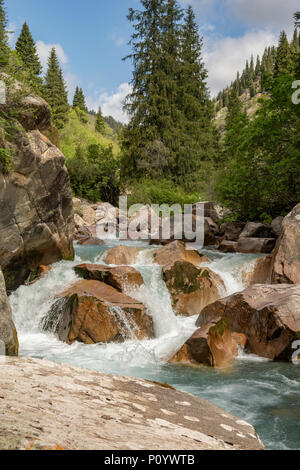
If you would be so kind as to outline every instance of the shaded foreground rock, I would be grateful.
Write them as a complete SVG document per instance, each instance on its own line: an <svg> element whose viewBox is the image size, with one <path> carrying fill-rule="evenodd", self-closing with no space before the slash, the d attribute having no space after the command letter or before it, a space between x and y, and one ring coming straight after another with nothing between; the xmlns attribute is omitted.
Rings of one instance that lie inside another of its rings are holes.
<svg viewBox="0 0 300 470"><path fill-rule="evenodd" d="M6 288L4 278L0 267L0 356L4 353L9 356L17 356L19 347L17 333L15 326L12 319L12 313L8 298L7 299ZM2 347L4 342L5 350L5 352Z"/></svg>
<svg viewBox="0 0 300 470"><path fill-rule="evenodd" d="M282 233L277 242L274 255L274 261L272 277L272 281L278 283L293 283L295 284L300 283L300 202L284 219L282 223Z"/></svg>
<svg viewBox="0 0 300 470"><path fill-rule="evenodd" d="M69 450L204 450L259 450L264 448L252 426L204 400L189 394L161 387L147 381L107 375L97 372L35 359L20 359L8 358L1 367L0 382L1 395L0 406L1 419L0 426L0 449L54 449L59 448Z"/></svg>
<svg viewBox="0 0 300 470"><path fill-rule="evenodd" d="M135 339L153 338L153 326L152 319L147 315L144 305L110 286L98 281L83 280L76 283L66 291L60 294L60 299L53 305L51 310L44 320L42 325L44 330L55 332L61 341L71 344L77 340L87 344L117 342Z"/></svg>
<svg viewBox="0 0 300 470"><path fill-rule="evenodd" d="M141 274L137 270L132 267L128 266L123 266L112 268L105 265L82 264L75 267L74 269L77 274L87 280L94 280L103 282L113 287L119 291L122 292L128 288L140 287L143 283L143 279Z"/></svg>
<svg viewBox="0 0 300 470"><path fill-rule="evenodd" d="M274 360L278 360L291 361L292 355L295 351L292 347L293 342L300 339L300 285L291 286L289 285L255 285L241 292L217 301L203 309L196 323L199 328L216 318L225 317L228 321L232 331L245 334L247 338L247 350L251 353Z"/></svg>
<svg viewBox="0 0 300 470"><path fill-rule="evenodd" d="M173 363L200 364L212 367L217 367L228 366L238 354L238 339L240 344L243 340L240 338L235 339L231 332L228 322L225 318L220 318L205 325L197 330L194 334L184 345L181 349L169 362Z"/></svg>
<svg viewBox="0 0 300 470"><path fill-rule="evenodd" d="M174 310L176 315L191 316L199 314L204 307L209 304L220 298L220 293L219 288L225 288L222 279L216 274L208 268L198 268L191 263L184 261L177 261L163 268L163 278L171 295Z"/></svg>
<svg viewBox="0 0 300 470"><path fill-rule="evenodd" d="M191 263L197 266L205 262L211 262L206 256L199 254L196 250L192 250L186 249L185 243L181 241L173 241L173 242L165 246L157 251L154 256L154 261L160 265L163 266L167 265L176 261L186 261Z"/></svg>

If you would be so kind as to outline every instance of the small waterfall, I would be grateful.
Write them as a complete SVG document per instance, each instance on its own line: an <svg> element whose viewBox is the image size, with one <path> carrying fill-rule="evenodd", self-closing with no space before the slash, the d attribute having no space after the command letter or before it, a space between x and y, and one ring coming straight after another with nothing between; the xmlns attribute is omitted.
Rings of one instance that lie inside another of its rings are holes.
<svg viewBox="0 0 300 470"><path fill-rule="evenodd" d="M111 306L108 310L110 314L114 317L119 328L120 333L124 341L126 340L137 341L138 327L134 320L131 316L125 314L124 310L119 306Z"/></svg>

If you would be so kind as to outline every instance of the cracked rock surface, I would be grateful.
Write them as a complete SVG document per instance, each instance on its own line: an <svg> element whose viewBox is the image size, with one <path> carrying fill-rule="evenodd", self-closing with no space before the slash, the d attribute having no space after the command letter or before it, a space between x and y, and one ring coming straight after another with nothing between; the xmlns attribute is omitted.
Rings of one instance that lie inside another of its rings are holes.
<svg viewBox="0 0 300 470"><path fill-rule="evenodd" d="M1 364L0 375L0 449L45 449L120 450L198 450L217 450L260 449L264 448L252 426L200 398L143 380L107 375L97 372L35 359L7 357Z"/></svg>

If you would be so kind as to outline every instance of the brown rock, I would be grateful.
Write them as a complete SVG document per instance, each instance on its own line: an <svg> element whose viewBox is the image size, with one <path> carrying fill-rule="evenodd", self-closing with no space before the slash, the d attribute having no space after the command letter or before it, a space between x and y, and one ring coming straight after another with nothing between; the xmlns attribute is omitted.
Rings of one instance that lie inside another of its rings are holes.
<svg viewBox="0 0 300 470"><path fill-rule="evenodd" d="M289 283L300 284L300 203L284 218L282 225L282 233L277 242L274 255L274 262L272 276L272 281L278 283Z"/></svg>
<svg viewBox="0 0 300 470"><path fill-rule="evenodd" d="M247 271L243 272L242 276L243 278L243 282L246 287L257 284L269 284L271 281L271 276L273 257L272 255L267 255L256 259L251 268L247 267Z"/></svg>
<svg viewBox="0 0 300 470"><path fill-rule="evenodd" d="M29 283L30 285L35 283L45 276L51 271L52 267L50 266L45 266L41 265L43 266L39 266L36 271L32 272L30 276Z"/></svg>
<svg viewBox="0 0 300 470"><path fill-rule="evenodd" d="M104 262L109 265L130 265L135 263L138 257L139 251L136 247L132 247L121 245L107 250L104 258Z"/></svg>
<svg viewBox="0 0 300 470"><path fill-rule="evenodd" d="M277 237L281 237L280 236L282 232L282 228L284 217L282 216L278 216L272 221L271 226L273 232Z"/></svg>
<svg viewBox="0 0 300 470"><path fill-rule="evenodd" d="M90 237L86 237L88 238L83 238L79 239L78 243L76 244L83 246L101 246L105 244L104 241L98 238Z"/></svg>
<svg viewBox="0 0 300 470"><path fill-rule="evenodd" d="M176 240L165 246L157 251L154 256L154 261L160 265L163 266L167 265L176 261L186 261L192 263L196 266L198 266L202 263L211 262L206 256L199 254L196 250L192 250L186 249L184 242Z"/></svg>
<svg viewBox="0 0 300 470"><path fill-rule="evenodd" d="M231 241L237 241L245 226L245 223L233 222L228 224L223 224L221 227L221 232L224 233L225 239Z"/></svg>
<svg viewBox="0 0 300 470"><path fill-rule="evenodd" d="M11 171L0 174L0 259L8 291L15 289L27 279L30 273L41 265L51 264L61 259L73 259L74 255L73 245L74 223L73 205L68 172L65 165L65 156L40 132L50 121L50 110L48 104L41 98L29 95L22 97L21 104L17 107L19 123L15 120L11 122L10 138L1 135L1 147L11 152L13 167ZM8 87L8 107L13 99L13 93ZM0 110L5 109L5 105L0 105Z"/></svg>
<svg viewBox="0 0 300 470"><path fill-rule="evenodd" d="M276 239L272 238L239 238L236 249L237 249L237 252L244 253L254 253L252 254L259 253L270 253L272 252L274 248L276 243Z"/></svg>
<svg viewBox="0 0 300 470"><path fill-rule="evenodd" d="M224 287L222 279L208 268L199 269L191 263L184 261L177 261L163 268L163 278L171 295L174 310L176 315L190 316L197 315L207 305L220 298L219 287Z"/></svg>
<svg viewBox="0 0 300 470"><path fill-rule="evenodd" d="M51 310L43 322L43 329L55 332L58 336L60 340L71 344L75 341L79 341L87 344L99 343L120 342L132 339L144 339L153 337L153 326L152 319L147 315L143 305L130 297L103 283L98 281L83 280L76 283L69 289L60 295L61 298L53 305Z"/></svg>
<svg viewBox="0 0 300 470"><path fill-rule="evenodd" d="M272 238L274 235L271 227L258 222L248 222L240 235L240 238Z"/></svg>
<svg viewBox="0 0 300 470"><path fill-rule="evenodd" d="M299 339L300 325L300 285L255 285L241 292L217 301L203 309L197 321L197 326L200 327L215 318L225 317L228 321L232 331L245 334L247 338L247 348L251 353L274 360L283 360L290 361L293 353L292 345L293 341Z"/></svg>
<svg viewBox="0 0 300 470"><path fill-rule="evenodd" d="M119 291L123 292L127 289L141 286L143 283L143 279L141 274L137 270L132 267L127 266L123 266L114 268L109 268L108 266L102 265L83 264L75 267L74 269L77 274L87 280L95 280L103 282L113 287Z"/></svg>
<svg viewBox="0 0 300 470"><path fill-rule="evenodd" d="M236 342L238 346L239 346L243 349L245 349L247 343L247 339L246 335L245 335L241 333L234 332L233 331L232 336Z"/></svg>
<svg viewBox="0 0 300 470"><path fill-rule="evenodd" d="M220 318L205 325L196 331L193 336L189 339L181 349L169 362L174 363L197 364L201 364L213 367L220 367L229 365L238 354L237 343L231 333L227 320L223 318Z"/></svg>
<svg viewBox="0 0 300 470"><path fill-rule="evenodd" d="M235 253L237 249L237 242L230 241L226 240L223 240L219 243L218 250L224 253Z"/></svg>
<svg viewBox="0 0 300 470"><path fill-rule="evenodd" d="M0 267L0 357L5 354L9 356L17 356L19 347L17 332L14 324L12 318L12 313L8 298L6 292L6 288L4 278ZM2 368L2 362L1 365Z"/></svg>

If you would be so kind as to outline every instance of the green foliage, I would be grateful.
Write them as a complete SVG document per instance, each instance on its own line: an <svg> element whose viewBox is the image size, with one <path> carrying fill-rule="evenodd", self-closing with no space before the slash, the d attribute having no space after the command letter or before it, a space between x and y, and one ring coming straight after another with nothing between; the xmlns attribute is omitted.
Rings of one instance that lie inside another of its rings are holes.
<svg viewBox="0 0 300 470"><path fill-rule="evenodd" d="M45 78L45 89L44 96L50 106L52 114L52 119L54 124L58 129L62 129L66 125L68 118L69 107L68 100L66 85L64 81L62 71L59 65L58 59L56 53L55 48L52 48L48 61L48 67L47 72Z"/></svg>
<svg viewBox="0 0 300 470"><path fill-rule="evenodd" d="M165 179L156 180L144 178L138 181L134 181L129 184L129 190L128 203L129 205L138 204L169 204L167 205L179 204L182 206L185 204L192 204L200 200L204 195L197 193L194 194L189 191L185 191L181 186L175 186L173 181Z"/></svg>
<svg viewBox="0 0 300 470"><path fill-rule="evenodd" d="M68 114L67 124L60 130L61 150L68 160L75 157L77 147L82 146L86 152L87 151L87 147L92 144L96 144L105 147L113 144L113 152L116 157L119 153L120 149L117 143L113 141L113 132L107 127L105 136L99 133L95 132L95 116L83 113L88 120L88 122L83 122L78 115L77 110L71 109Z"/></svg>
<svg viewBox="0 0 300 470"><path fill-rule="evenodd" d="M38 79L42 71L42 67L37 53L36 46L28 26L26 22L23 25L20 35L16 43L16 51L21 60L24 65L35 78Z"/></svg>
<svg viewBox="0 0 300 470"><path fill-rule="evenodd" d="M207 74L202 59L202 45L192 8L188 8L183 22L183 13L176 0L141 0L142 10L130 10L128 18L133 25L134 33L130 43L134 52L129 56L133 61L134 68L132 84L133 91L127 100L126 108L131 118L129 125L124 127L122 134L122 152L121 173L125 178L140 177L171 179L177 184L185 185L188 181L194 186L202 169L207 161L216 159L217 134L212 124L213 107L209 99L206 83Z"/></svg>
<svg viewBox="0 0 300 470"><path fill-rule="evenodd" d="M268 220L279 215L284 215L300 201L300 119L299 106L294 105L291 100L292 84L295 79L294 74L280 73L271 83L269 90L270 96L261 100L259 109L254 120L250 121L241 114L228 131L227 140L228 145L224 169L220 172L217 187L220 202L237 214L242 220Z"/></svg>
<svg viewBox="0 0 300 470"><path fill-rule="evenodd" d="M9 174L9 173L12 169L13 165L12 158L12 152L9 150L4 148L0 148L0 173L2 173L5 175Z"/></svg>
<svg viewBox="0 0 300 470"><path fill-rule="evenodd" d="M106 148L92 143L85 151L80 145L77 149L75 157L67 160L67 167L70 175L71 185L73 191L75 195L96 202L100 200L105 202L109 202L116 205L118 201L119 191L119 179L118 162L113 154L112 145Z"/></svg>
<svg viewBox="0 0 300 470"><path fill-rule="evenodd" d="M103 118L101 109L99 106L98 112L96 118L95 127L95 131L99 133L104 135L106 130L104 118Z"/></svg>
<svg viewBox="0 0 300 470"><path fill-rule="evenodd" d="M4 4L4 0L0 0L0 67L2 67L6 66L8 62L9 52L7 40L7 18Z"/></svg>
<svg viewBox="0 0 300 470"><path fill-rule="evenodd" d="M82 88L76 87L76 88L73 100L73 105L72 105L74 109L77 108L86 113L87 113L88 110L87 109L85 98Z"/></svg>

